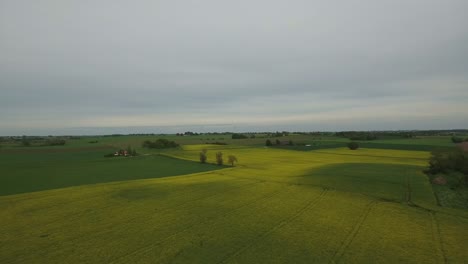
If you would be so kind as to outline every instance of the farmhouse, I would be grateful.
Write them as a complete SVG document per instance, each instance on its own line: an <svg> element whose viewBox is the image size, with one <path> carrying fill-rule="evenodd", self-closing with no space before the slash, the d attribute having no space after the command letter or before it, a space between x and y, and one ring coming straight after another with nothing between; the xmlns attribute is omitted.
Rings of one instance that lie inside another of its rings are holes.
<svg viewBox="0 0 468 264"><path fill-rule="evenodd" d="M118 150L120 151L116 151L114 154L114 156L129 156L129 154L127 150Z"/></svg>

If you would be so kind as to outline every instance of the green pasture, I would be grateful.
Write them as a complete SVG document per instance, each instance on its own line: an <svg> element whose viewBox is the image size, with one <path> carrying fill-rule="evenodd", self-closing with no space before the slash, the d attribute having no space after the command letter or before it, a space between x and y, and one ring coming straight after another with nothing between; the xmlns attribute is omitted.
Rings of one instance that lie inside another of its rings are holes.
<svg viewBox="0 0 468 264"><path fill-rule="evenodd" d="M104 147L125 148L129 146L141 150L142 141L148 140L153 141L157 139L162 138L177 142L182 145L224 143L228 145L243 146L253 146L257 147L264 146L267 139L271 140L274 147L296 150L307 151L320 149L324 149L345 147L350 140L346 138L333 136L325 136L301 134L291 134L287 136L279 137L269 137L265 134L256 134L255 138L239 139L232 139L231 134L201 135L187 136L165 135L129 135L107 136L85 136L66 140L65 146L43 147L36 145L32 148L53 148L57 149L66 148L95 148ZM426 151L430 151L436 148L444 148L454 146L450 136L418 136L413 138L394 138L390 137L377 140L363 141L359 141L361 146L365 148L407 150ZM21 142L4 142L0 144L3 149L22 149ZM283 142L293 141L294 146L278 146L275 144L276 140Z"/></svg>
<svg viewBox="0 0 468 264"><path fill-rule="evenodd" d="M16 152L10 151L0 151L0 188L0 195L7 195L67 187L80 185L151 178L155 178L187 174L206 171L221 168L214 165L203 165L199 163L177 159L159 155L128 157L122 157L104 158L104 154L113 152L113 149L83 149L69 152L64 149L47 149Z"/></svg>
<svg viewBox="0 0 468 264"><path fill-rule="evenodd" d="M142 156L134 158L102 158L109 148L137 146L138 142L156 137L116 137L103 140L89 146L81 139L74 143L50 153L4 150L0 151L2 191L0 198L0 259L2 263L464 263L468 262L468 211L438 206L426 175L421 172L427 164L429 151L364 148L353 151L343 147L300 151L265 147L261 144L231 144L223 146L202 144L194 138L181 139L182 147L163 151L138 149ZM213 165L217 151L222 151L226 160L228 155L235 155L239 161L235 167L220 167ZM10 191L23 185L26 180L33 186L50 186L39 191L24 193ZM103 179L62 186L54 185L56 181L69 181L85 179ZM207 148L208 164L197 164L199 152ZM5 181L16 187L3 188Z"/></svg>

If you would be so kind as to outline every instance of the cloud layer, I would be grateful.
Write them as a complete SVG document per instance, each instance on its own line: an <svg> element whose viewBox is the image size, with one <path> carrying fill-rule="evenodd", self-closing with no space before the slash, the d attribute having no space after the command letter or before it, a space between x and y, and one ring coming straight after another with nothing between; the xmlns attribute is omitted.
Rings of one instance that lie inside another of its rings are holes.
<svg viewBox="0 0 468 264"><path fill-rule="evenodd" d="M151 127L162 132L170 127L198 127L227 130L274 130L423 129L468 128L467 108L468 96L468 2L463 0L313 1L148 1L27 1L5 0L0 3L0 134L78 133L79 128L132 127Z"/></svg>

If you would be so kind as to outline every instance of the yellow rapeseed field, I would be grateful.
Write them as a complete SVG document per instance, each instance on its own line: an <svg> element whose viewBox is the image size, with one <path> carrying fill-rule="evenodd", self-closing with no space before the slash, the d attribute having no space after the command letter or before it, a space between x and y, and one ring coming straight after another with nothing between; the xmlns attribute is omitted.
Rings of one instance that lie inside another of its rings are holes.
<svg viewBox="0 0 468 264"><path fill-rule="evenodd" d="M209 163L214 163L216 151L222 151L225 157L235 155L238 160L237 166L213 171L163 178L127 181L89 185L0 197L0 263L402 263L468 263L468 212L438 207L426 176L421 171L427 163L428 152L368 149L330 149L305 152L258 147L243 147L188 145L183 150L169 151L165 155L197 161L201 150L206 147Z"/></svg>

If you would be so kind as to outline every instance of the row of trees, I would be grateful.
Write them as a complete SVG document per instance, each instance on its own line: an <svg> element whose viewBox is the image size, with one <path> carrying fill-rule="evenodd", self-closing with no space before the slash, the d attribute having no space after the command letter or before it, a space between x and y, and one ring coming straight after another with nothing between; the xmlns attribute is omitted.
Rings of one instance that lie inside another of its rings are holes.
<svg viewBox="0 0 468 264"><path fill-rule="evenodd" d="M35 143L36 146L61 146L66 144L66 140L58 138L53 138L45 140L40 140L36 142ZM23 138L21 142L22 146L27 147L31 146L33 145L33 141L27 138Z"/></svg>
<svg viewBox="0 0 468 264"><path fill-rule="evenodd" d="M249 137L243 134L233 133L231 137L233 139L246 139Z"/></svg>
<svg viewBox="0 0 468 264"><path fill-rule="evenodd" d="M132 146L128 146L126 149L127 152L129 156L136 156L138 155L136 149L131 147Z"/></svg>
<svg viewBox="0 0 468 264"><path fill-rule="evenodd" d="M45 141L43 145L46 146L57 146L64 145L66 144L66 140L62 139L58 139L56 138L54 139L50 139Z"/></svg>
<svg viewBox="0 0 468 264"><path fill-rule="evenodd" d="M271 140L269 139L267 139L265 143L266 146L273 146L273 144ZM287 141L289 142L283 144L284 145L286 145L293 146L294 144L292 140ZM279 139L276 139L275 142L276 145L280 145L282 144L281 142Z"/></svg>
<svg viewBox="0 0 468 264"><path fill-rule="evenodd" d="M425 135L418 131L342 131L331 134L335 136L347 138L351 140L359 140L366 141L379 139L396 138L412 138L418 135Z"/></svg>
<svg viewBox="0 0 468 264"><path fill-rule="evenodd" d="M359 143L354 141L347 143L348 148L352 150L355 150L359 148ZM271 140L269 139L267 139L265 143L266 146L273 146L273 144ZM291 140L290 139L287 143L287 145L292 146L294 145L294 142ZM275 145L280 145L282 144L280 140L276 139L275 143L277 144ZM286 142L285 144L282 145L286 145Z"/></svg>
<svg viewBox="0 0 468 264"><path fill-rule="evenodd" d="M431 156L429 162L429 167L426 171L432 178L437 177L441 178L441 177L445 178L445 181L450 182L451 188L464 188L468 187L468 152L458 148L454 148L452 149L441 149L432 151ZM445 175L440 177L440 174Z"/></svg>
<svg viewBox="0 0 468 264"><path fill-rule="evenodd" d="M224 164L223 153L221 152L216 152L215 159L216 157L216 164L221 166L222 165ZM207 151L208 150L204 149L199 153L200 161L202 163L206 163L208 158ZM229 155L228 158L228 162L232 167L238 161L236 156L232 155Z"/></svg>
<svg viewBox="0 0 468 264"><path fill-rule="evenodd" d="M451 139L453 143L457 143L468 142L468 138L463 139L463 138L455 136L452 136Z"/></svg>
<svg viewBox="0 0 468 264"><path fill-rule="evenodd" d="M447 173L452 171L456 171L464 174L468 176L468 152L458 148L454 148L452 149L443 149L435 150L431 152L431 156L429 162L429 167L428 172L432 174L443 173Z"/></svg>
<svg viewBox="0 0 468 264"><path fill-rule="evenodd" d="M174 141L170 141L166 139L156 139L158 140L151 142L153 141L148 140L144 141L142 145L143 147L148 148L162 149L167 148L174 148L180 146Z"/></svg>
<svg viewBox="0 0 468 264"><path fill-rule="evenodd" d="M347 138L351 140L375 140L377 139L377 135L375 133L369 132L364 132L350 131L347 131L343 132L337 132L335 135L339 137L342 137Z"/></svg>

